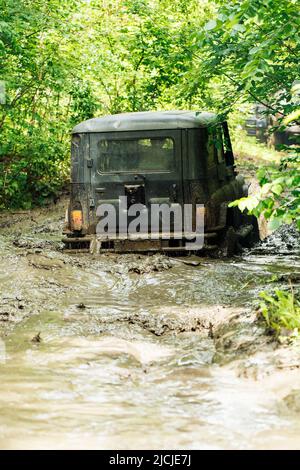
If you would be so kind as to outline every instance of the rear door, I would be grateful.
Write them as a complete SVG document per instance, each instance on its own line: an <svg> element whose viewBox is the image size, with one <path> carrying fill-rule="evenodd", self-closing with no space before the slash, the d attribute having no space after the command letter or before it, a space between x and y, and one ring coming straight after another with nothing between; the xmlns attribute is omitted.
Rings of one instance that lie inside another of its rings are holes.
<svg viewBox="0 0 300 470"><path fill-rule="evenodd" d="M178 204L183 205L182 157L181 152L181 130L176 130L165 131L125 132L90 134L90 157L93 162L91 170L91 187L93 192L96 208L101 204L108 203L113 204L119 217L119 196L127 196L127 210L134 204L143 204L150 214L152 204Z"/></svg>

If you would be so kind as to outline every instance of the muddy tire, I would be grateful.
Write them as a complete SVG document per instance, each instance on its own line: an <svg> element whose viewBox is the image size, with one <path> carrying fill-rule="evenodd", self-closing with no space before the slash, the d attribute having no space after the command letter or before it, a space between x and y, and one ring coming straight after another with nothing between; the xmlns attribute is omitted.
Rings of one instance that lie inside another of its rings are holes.
<svg viewBox="0 0 300 470"><path fill-rule="evenodd" d="M225 229L221 235L222 240L221 238L220 248L217 254L226 257L230 257L237 253L239 247L238 246L238 242L239 238L233 226L230 226Z"/></svg>
<svg viewBox="0 0 300 470"><path fill-rule="evenodd" d="M218 254L222 256L229 257L242 251L243 248L249 248L256 244L260 240L258 222L256 217L241 213L238 208L233 208L228 211L227 224L226 228L219 234L219 247Z"/></svg>
<svg viewBox="0 0 300 470"><path fill-rule="evenodd" d="M241 246L249 248L260 240L259 233L259 228L257 219L255 216L246 214L241 212L237 207L229 209L227 220L227 227L233 226L239 237L239 242Z"/></svg>
<svg viewBox="0 0 300 470"><path fill-rule="evenodd" d="M242 247L246 248L250 248L260 241L259 230L258 222L256 217L255 216L247 215L249 216L244 216L245 218L245 226L249 227L249 231L243 237L243 233L239 238L239 242Z"/></svg>

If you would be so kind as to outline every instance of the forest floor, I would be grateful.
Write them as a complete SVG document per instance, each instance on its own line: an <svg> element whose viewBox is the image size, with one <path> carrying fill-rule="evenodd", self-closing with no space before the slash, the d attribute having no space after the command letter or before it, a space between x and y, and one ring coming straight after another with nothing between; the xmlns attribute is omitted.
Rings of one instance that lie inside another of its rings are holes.
<svg viewBox="0 0 300 470"><path fill-rule="evenodd" d="M295 283L299 282L300 255L298 238L292 232L283 230L254 249L229 259L197 258L194 266L183 263L182 259L156 255L106 255L67 254L62 251L61 236L67 199L63 197L57 204L45 208L0 215L0 363L1 391L0 448L208 448L300 448L299 434L300 430L300 347L280 345L268 332L258 313L258 295L260 291L288 287L290 277Z"/></svg>

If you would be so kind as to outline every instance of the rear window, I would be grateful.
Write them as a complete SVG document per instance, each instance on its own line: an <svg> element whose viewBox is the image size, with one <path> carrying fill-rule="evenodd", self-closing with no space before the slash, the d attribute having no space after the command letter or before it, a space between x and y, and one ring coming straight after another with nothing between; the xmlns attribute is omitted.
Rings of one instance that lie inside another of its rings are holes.
<svg viewBox="0 0 300 470"><path fill-rule="evenodd" d="M101 173L124 172L168 172L173 170L174 166L174 142L172 138L168 137L154 138L146 138L121 140L99 139L97 143L98 155L98 169Z"/></svg>

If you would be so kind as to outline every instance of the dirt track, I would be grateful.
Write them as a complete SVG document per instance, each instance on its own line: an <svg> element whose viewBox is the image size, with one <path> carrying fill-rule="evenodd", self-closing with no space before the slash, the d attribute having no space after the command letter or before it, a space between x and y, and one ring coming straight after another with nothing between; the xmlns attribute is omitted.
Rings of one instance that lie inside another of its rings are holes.
<svg viewBox="0 0 300 470"><path fill-rule="evenodd" d="M195 448L285 447L298 442L299 430L297 417L300 392L298 373L300 354L297 348L278 347L257 316L257 295L260 290L273 288L269 280L276 273L280 287L287 285L291 272L296 283L299 270L299 255L291 247L291 237L282 237L259 247L251 253L228 260L198 258L195 266L186 265L179 260L158 255L105 255L94 257L86 255L68 255L62 252L60 240L66 201L62 200L55 206L41 210L0 216L1 282L0 326L2 350L0 405L4 411L0 423L0 448L43 447L59 442L60 447L170 447Z"/></svg>

